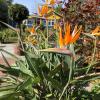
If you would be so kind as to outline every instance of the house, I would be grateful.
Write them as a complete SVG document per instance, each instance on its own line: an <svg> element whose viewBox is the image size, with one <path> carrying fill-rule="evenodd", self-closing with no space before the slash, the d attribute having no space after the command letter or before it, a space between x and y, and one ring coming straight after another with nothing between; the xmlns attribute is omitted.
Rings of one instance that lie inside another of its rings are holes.
<svg viewBox="0 0 100 100"><path fill-rule="evenodd" d="M49 28L50 27L53 27L56 22L61 20L61 17L53 13L50 13L45 16L48 23Z"/></svg>
<svg viewBox="0 0 100 100"><path fill-rule="evenodd" d="M45 19L46 18L41 17L36 14L32 14L34 15L29 16L27 20L26 18L23 22L23 24L27 26L28 27L32 27L35 23L35 25L39 25L41 22L42 20L44 23Z"/></svg>
<svg viewBox="0 0 100 100"><path fill-rule="evenodd" d="M25 19L23 22L23 24L27 26L28 27L32 27L35 23L35 25L39 25L42 24L46 27L48 23L48 27L50 28L54 26L55 22L60 20L62 18L60 17L59 16L54 14L55 13L49 13L44 17L42 17L37 14L34 14L28 17L28 19Z"/></svg>

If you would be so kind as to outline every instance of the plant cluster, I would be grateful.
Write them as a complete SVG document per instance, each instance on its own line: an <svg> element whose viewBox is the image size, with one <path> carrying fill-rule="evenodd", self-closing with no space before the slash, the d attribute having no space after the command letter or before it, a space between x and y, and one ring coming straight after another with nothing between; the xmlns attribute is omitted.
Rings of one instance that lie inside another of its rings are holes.
<svg viewBox="0 0 100 100"><path fill-rule="evenodd" d="M19 57L17 57L2 49L0 49L3 58L6 63L6 65L0 65L0 69L5 75L1 77L0 78L0 99L3 100L56 100L96 100L94 95L96 94L95 91L97 89L93 89L93 93L86 90L86 88L90 82L91 81L98 79L100 79L100 73L96 73L92 70L95 65L100 64L100 62L96 60L95 59L96 50L97 46L97 39L100 33L99 29L97 28L91 32L86 34L82 34L82 26L77 24L73 25L71 22L67 22L65 18L65 15L62 15L61 17L63 21L63 26L56 22L55 29L55 35L56 39L53 41L56 45L52 45L50 39L49 41L48 26L46 29L48 30L43 31L38 27L34 27L30 30L29 31L30 33L28 37L27 36L28 41L27 42L23 44L23 40L20 36L20 31L19 31L7 24L2 22L2 23L10 28L16 32L17 32L18 38L20 42L22 47L21 49L24 53L24 54L23 58ZM82 55L78 55L77 53L80 48L78 47L76 48L79 37L81 37L85 42L83 43L86 43L85 39L80 34L84 35L84 37L87 37L92 39L93 43L93 50L91 54L92 55L89 64L85 66L82 66L81 61L83 56ZM45 16L50 9L48 9L50 5L53 12L56 13L54 7L57 3L63 3L61 2L56 2L56 0L46 0L45 4L41 7L39 7L39 13L40 15L45 17ZM12 56L16 61L15 65L10 65L5 57L4 58L3 52L4 52ZM34 40L38 41L37 42L34 46L33 41ZM70 3L74 1L72 0L68 1L70 2ZM33 40L30 39L33 37ZM99 91L96 93L99 94ZM46 34L43 33L46 32Z"/></svg>

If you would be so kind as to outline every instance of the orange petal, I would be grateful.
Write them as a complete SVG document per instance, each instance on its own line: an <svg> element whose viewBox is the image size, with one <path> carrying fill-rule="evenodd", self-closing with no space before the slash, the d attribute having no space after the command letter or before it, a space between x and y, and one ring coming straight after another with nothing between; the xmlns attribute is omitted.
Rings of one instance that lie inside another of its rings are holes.
<svg viewBox="0 0 100 100"><path fill-rule="evenodd" d="M69 44L71 40L70 29L70 25L67 21L66 28L66 30L64 40L65 45Z"/></svg>
<svg viewBox="0 0 100 100"><path fill-rule="evenodd" d="M75 25L74 29L72 33L72 37L74 37L76 32L77 32L77 29L78 25Z"/></svg>
<svg viewBox="0 0 100 100"><path fill-rule="evenodd" d="M35 28L33 27L31 31L31 33L35 33Z"/></svg>
<svg viewBox="0 0 100 100"><path fill-rule="evenodd" d="M95 36L100 36L100 32L97 33L91 34Z"/></svg>
<svg viewBox="0 0 100 100"><path fill-rule="evenodd" d="M48 5L46 4L44 5L40 8L40 6L38 6L38 12L40 16L42 16L48 12Z"/></svg>
<svg viewBox="0 0 100 100"><path fill-rule="evenodd" d="M82 32L82 27L81 25L79 29L75 34L75 35L70 42L71 43L73 43L79 38L80 34L81 30Z"/></svg>
<svg viewBox="0 0 100 100"><path fill-rule="evenodd" d="M42 15L46 14L48 11L48 5L43 5L41 11Z"/></svg>
<svg viewBox="0 0 100 100"><path fill-rule="evenodd" d="M59 33L59 43L61 49L63 46L64 46L62 34L62 30L60 26L59 28L60 32Z"/></svg>
<svg viewBox="0 0 100 100"><path fill-rule="evenodd" d="M38 13L41 17L41 9L39 5L38 8Z"/></svg>
<svg viewBox="0 0 100 100"><path fill-rule="evenodd" d="M93 34L98 32L100 30L100 26L97 26L91 33Z"/></svg>
<svg viewBox="0 0 100 100"><path fill-rule="evenodd" d="M50 5L54 5L56 1L54 0L50 0Z"/></svg>

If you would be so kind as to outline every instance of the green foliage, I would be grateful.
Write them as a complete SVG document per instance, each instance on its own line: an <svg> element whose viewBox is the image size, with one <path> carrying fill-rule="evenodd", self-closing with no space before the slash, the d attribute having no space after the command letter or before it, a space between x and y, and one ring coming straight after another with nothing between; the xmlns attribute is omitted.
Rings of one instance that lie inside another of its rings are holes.
<svg viewBox="0 0 100 100"><path fill-rule="evenodd" d="M96 94L100 94L100 82L99 84L95 84L93 88L92 87L92 91L98 93Z"/></svg>
<svg viewBox="0 0 100 100"><path fill-rule="evenodd" d="M45 100L49 100L53 99L58 100L65 88L65 92L64 92L61 100L65 100L65 98L70 98L66 100L73 100L75 98L74 100L77 100L79 98L82 100L90 100L91 97L89 93L85 91L82 87L85 86L86 82L84 81L88 81L87 82L91 80L91 78L98 77L95 75L94 77L90 77L81 79L75 79L73 76L76 72L75 70L76 68L73 61L71 65L71 59L69 56L56 53L41 53L35 48L29 46L27 47L29 51L25 51L25 61L18 59L15 57L14 57L16 60L16 65L14 66L8 67L1 65L0 66L0 70L7 74L7 76L5 77L0 78L1 84L0 93L0 97L1 99L5 97L6 98L10 97L11 98L19 98L20 97L25 99L26 100L31 100L35 97L36 99L34 100L40 100L44 99ZM8 52L0 50L3 52ZM6 84L3 86L4 82ZM67 88L66 86L67 83ZM20 99L16 99L18 100ZM80 70L79 71L80 73ZM78 73L78 70L77 72ZM78 96L79 95L81 96Z"/></svg>
<svg viewBox="0 0 100 100"><path fill-rule="evenodd" d="M58 5L55 9L55 12L59 13L62 7L62 5Z"/></svg>
<svg viewBox="0 0 100 100"><path fill-rule="evenodd" d="M16 32L12 31L11 29L5 28L1 30L0 33L0 41L5 43L16 42L17 42L18 39L16 38L18 38Z"/></svg>
<svg viewBox="0 0 100 100"><path fill-rule="evenodd" d="M6 1L9 7L10 6L11 6L13 1L14 0L6 0Z"/></svg>
<svg viewBox="0 0 100 100"><path fill-rule="evenodd" d="M0 20L6 22L8 21L8 6L5 0L0 0Z"/></svg>
<svg viewBox="0 0 100 100"><path fill-rule="evenodd" d="M10 14L10 16L13 20L19 24L25 19L28 17L29 13L28 9L23 5L19 4L13 4L15 5L11 5L9 10Z"/></svg>
<svg viewBox="0 0 100 100"><path fill-rule="evenodd" d="M25 47L23 47L23 50L24 54L23 58L17 57L2 49L0 49L0 50L2 53L4 52L10 55L16 60L16 64L11 66L7 61L5 57L4 56L2 57L4 60L7 66L1 65L0 66L0 70L7 75L0 77L0 99L2 100L6 99L11 100L91 100L91 94L85 90L85 85L86 87L87 83L91 81L91 80L100 79L100 75L99 74L95 74L91 75L90 68L95 65L95 62L93 62L87 66L83 68L77 65L80 61L80 58L76 58L75 54L74 45L72 44L68 46L68 51L65 47L65 49L61 48L48 49L51 45L48 44L46 36L39 30L40 32L41 33L37 35L39 43L38 45L34 47L31 43L27 43ZM15 28L12 27L6 24L5 25L16 31ZM18 35L20 40L22 46L23 46L22 39L21 41L20 35ZM85 72L80 74L81 70ZM71 52L66 52L69 51Z"/></svg>

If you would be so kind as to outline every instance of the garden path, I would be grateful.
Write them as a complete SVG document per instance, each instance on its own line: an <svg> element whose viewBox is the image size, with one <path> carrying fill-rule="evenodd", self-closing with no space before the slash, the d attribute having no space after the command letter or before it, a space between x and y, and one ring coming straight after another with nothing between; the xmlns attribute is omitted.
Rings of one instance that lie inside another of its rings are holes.
<svg viewBox="0 0 100 100"><path fill-rule="evenodd" d="M10 53L16 55L14 56L19 56L16 54L16 50L17 44L0 44L0 49L3 49ZM3 53L4 56L7 60L10 65L16 64L15 63L15 61L11 56L4 52L2 52L2 55L0 50L0 64L5 65L6 65L6 64L2 56ZM2 72L0 72L0 77L2 74Z"/></svg>

